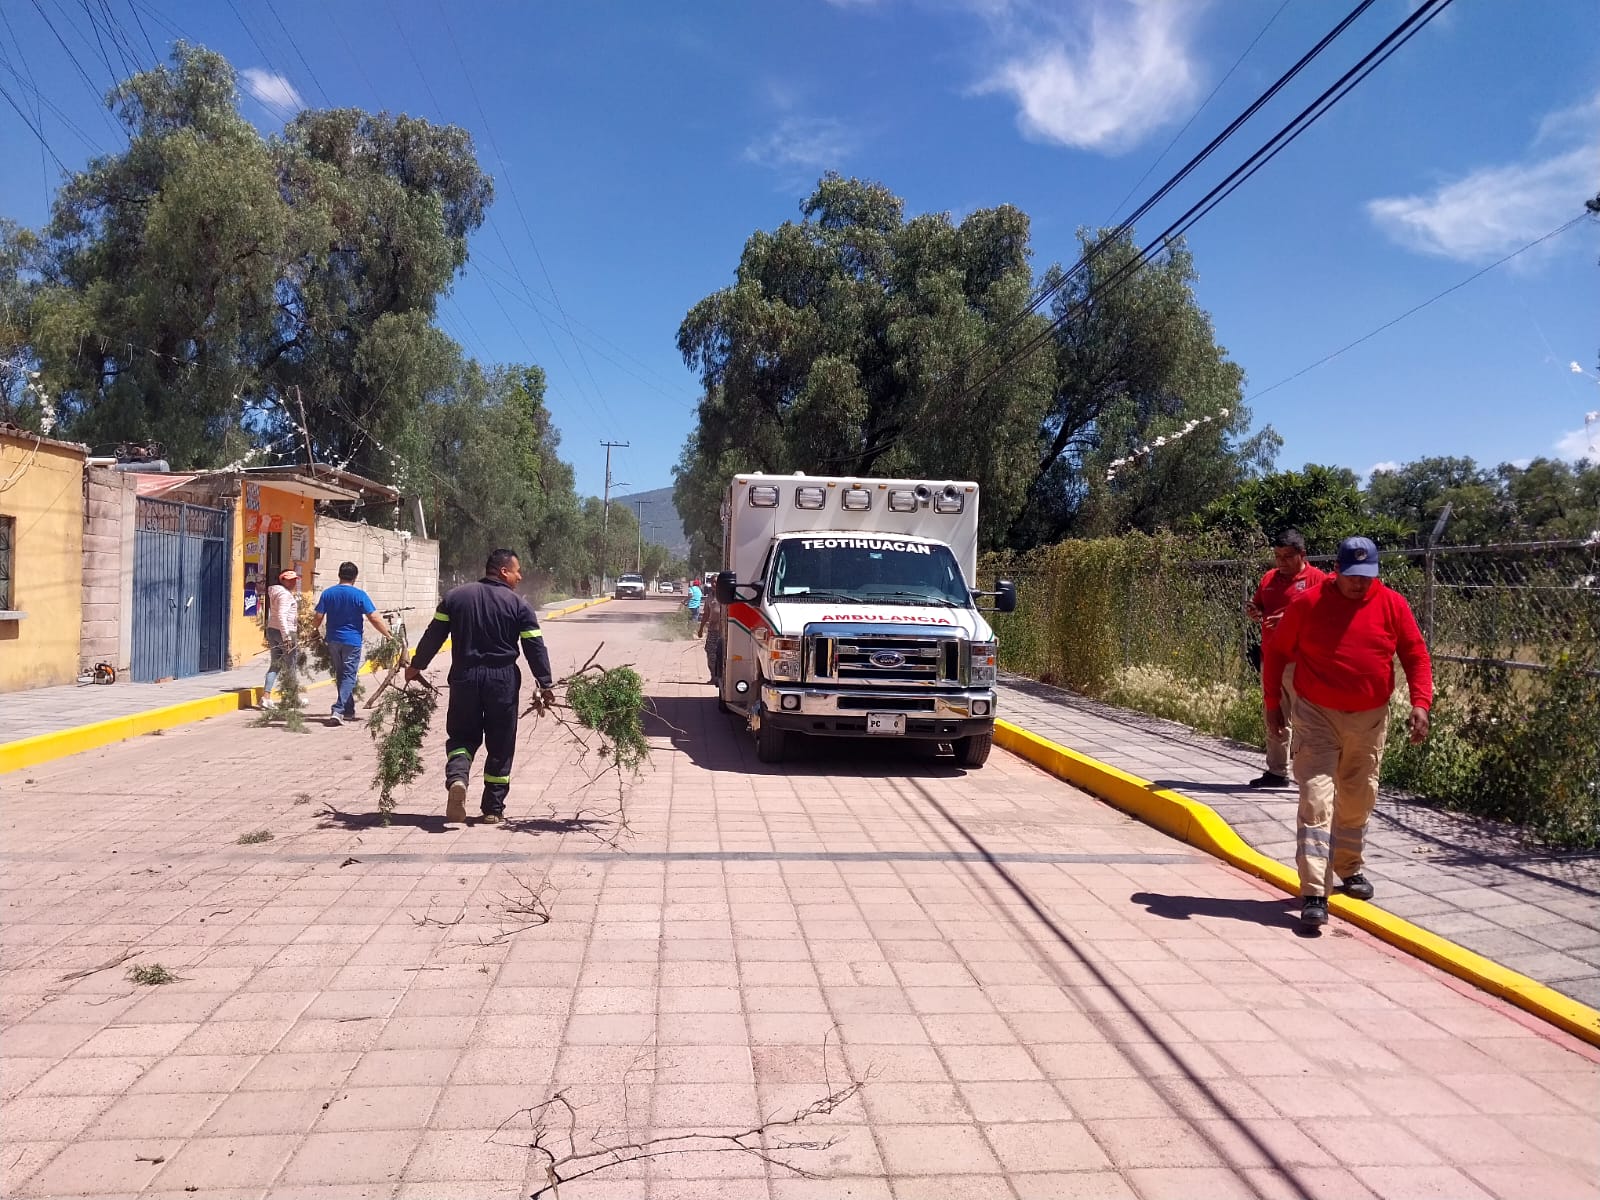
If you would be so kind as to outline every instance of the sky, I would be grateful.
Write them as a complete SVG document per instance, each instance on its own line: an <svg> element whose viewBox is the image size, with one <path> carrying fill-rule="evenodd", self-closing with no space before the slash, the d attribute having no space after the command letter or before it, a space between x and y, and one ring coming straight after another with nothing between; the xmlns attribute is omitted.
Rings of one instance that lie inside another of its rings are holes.
<svg viewBox="0 0 1600 1200"><path fill-rule="evenodd" d="M699 387L675 349L678 325L694 302L730 283L745 239L792 218L824 170L881 181L906 200L908 214L1013 204L1031 215L1036 268L1074 260L1078 228L1111 224L1143 200L1333 26L1347 6L1302 0L817 0L555 3L470 0L5 0L0 5L0 84L40 125L53 152L72 168L126 143L97 98L124 70L106 16L115 17L141 67L181 36L224 53L240 72L241 110L267 134L302 106L385 109L466 127L496 183L497 199L439 316L441 326L483 362L538 362L549 373L551 406L582 493L601 492L606 440L629 442L612 455L613 492L665 487L692 422ZM1600 188L1600 24L1591 0L1459 0L1191 231L1199 301L1212 315L1218 340L1247 373L1246 405L1284 438L1279 468L1330 462L1359 472L1428 455L1467 455L1487 464L1556 454L1575 459L1600 441L1600 381L1600 224L1588 218L1504 263L1492 265L1575 218ZM1417 0L1377 0L1317 61L1138 227L1151 238L1407 16ZM14 110L0 102L0 212L27 225L41 225L61 172ZM1465 285L1326 362L1321 360L1449 289Z"/></svg>

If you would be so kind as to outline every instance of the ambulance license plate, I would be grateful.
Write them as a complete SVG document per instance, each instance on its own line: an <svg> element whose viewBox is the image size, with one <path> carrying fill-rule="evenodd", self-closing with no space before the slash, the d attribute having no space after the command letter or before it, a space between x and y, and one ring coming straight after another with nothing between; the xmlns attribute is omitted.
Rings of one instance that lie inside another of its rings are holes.
<svg viewBox="0 0 1600 1200"><path fill-rule="evenodd" d="M905 715L901 713L868 713L867 719L866 733L873 735L905 735Z"/></svg>

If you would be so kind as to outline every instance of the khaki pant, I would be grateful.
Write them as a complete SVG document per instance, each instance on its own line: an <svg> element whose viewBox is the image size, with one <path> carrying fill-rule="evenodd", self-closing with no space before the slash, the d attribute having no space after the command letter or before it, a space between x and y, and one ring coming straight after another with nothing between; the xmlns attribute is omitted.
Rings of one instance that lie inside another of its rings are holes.
<svg viewBox="0 0 1600 1200"><path fill-rule="evenodd" d="M1297 696L1294 711L1294 777L1300 789L1297 856L1302 895L1325 896L1334 884L1334 875L1343 880L1362 871L1364 836L1375 802L1381 761L1388 728L1388 707L1348 713L1326 708Z"/></svg>
<svg viewBox="0 0 1600 1200"><path fill-rule="evenodd" d="M1281 737L1276 736L1269 730L1266 735L1266 772L1287 777L1289 770L1295 696L1293 685L1294 663L1285 665L1281 683L1280 708L1286 720L1286 726Z"/></svg>

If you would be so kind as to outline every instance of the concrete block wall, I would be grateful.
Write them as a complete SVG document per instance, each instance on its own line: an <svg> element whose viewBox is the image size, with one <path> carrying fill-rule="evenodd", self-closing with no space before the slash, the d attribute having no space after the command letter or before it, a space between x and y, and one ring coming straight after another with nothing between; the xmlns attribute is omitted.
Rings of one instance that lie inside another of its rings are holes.
<svg viewBox="0 0 1600 1200"><path fill-rule="evenodd" d="M84 473L85 508L82 550L82 627L79 651L83 666L105 661L124 673L131 667L132 599L137 477L132 474L103 468L87 468Z"/></svg>
<svg viewBox="0 0 1600 1200"><path fill-rule="evenodd" d="M318 515L314 529L315 563L310 589L313 594L338 583L338 565L343 561L355 562L360 572L356 583L367 592L380 612L400 611L414 646L435 610L439 594L439 550L437 541L414 537L403 537L399 531Z"/></svg>

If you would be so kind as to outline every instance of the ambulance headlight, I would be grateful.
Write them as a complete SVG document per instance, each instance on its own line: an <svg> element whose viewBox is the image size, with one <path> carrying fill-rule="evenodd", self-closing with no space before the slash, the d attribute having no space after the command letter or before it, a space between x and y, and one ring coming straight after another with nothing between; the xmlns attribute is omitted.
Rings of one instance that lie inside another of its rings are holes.
<svg viewBox="0 0 1600 1200"><path fill-rule="evenodd" d="M796 489L795 502L797 508L808 510L819 510L823 508L825 503L825 494L823 488L815 486L804 486Z"/></svg>
<svg viewBox="0 0 1600 1200"><path fill-rule="evenodd" d="M964 494L958 489L952 485L946 487L935 496L933 503L934 510L941 514L960 514L964 509Z"/></svg>
<svg viewBox="0 0 1600 1200"><path fill-rule="evenodd" d="M865 511L871 508L871 493L859 487L854 487L841 492L841 501L843 509L847 511Z"/></svg>
<svg viewBox="0 0 1600 1200"><path fill-rule="evenodd" d="M779 499L779 489L773 485L759 485L749 488L749 504L754 507L776 507Z"/></svg>
<svg viewBox="0 0 1600 1200"><path fill-rule="evenodd" d="M899 513L914 512L918 507L915 492L909 489L896 489L890 491L888 497L888 507L890 511Z"/></svg>
<svg viewBox="0 0 1600 1200"><path fill-rule="evenodd" d="M969 682L974 685L993 685L997 679L997 642L979 642L969 643Z"/></svg>

